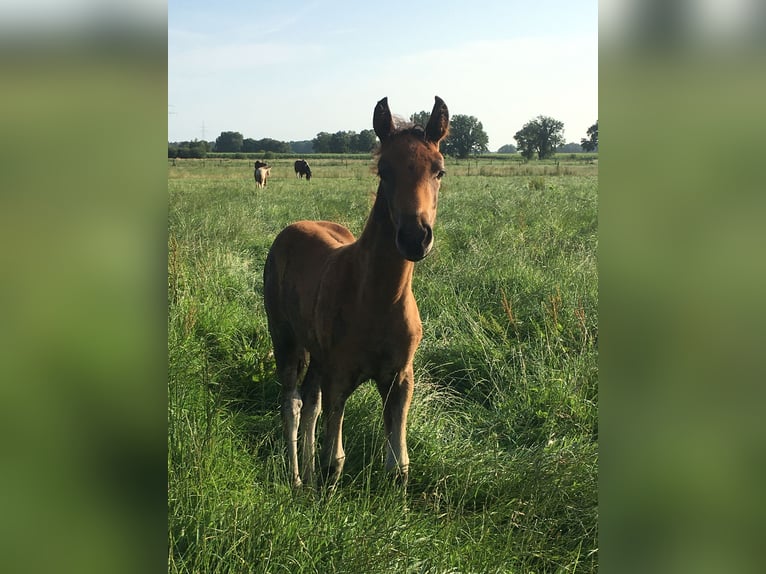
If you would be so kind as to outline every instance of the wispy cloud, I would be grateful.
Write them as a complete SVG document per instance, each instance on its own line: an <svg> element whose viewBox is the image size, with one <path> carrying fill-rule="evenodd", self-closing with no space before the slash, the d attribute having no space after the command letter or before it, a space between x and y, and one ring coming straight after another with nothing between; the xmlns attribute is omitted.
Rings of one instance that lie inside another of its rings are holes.
<svg viewBox="0 0 766 574"><path fill-rule="evenodd" d="M282 67L286 64L299 62L321 56L323 49L320 45L304 45L281 43L267 43L258 43L227 44L209 47L193 48L172 53L169 57L172 73L178 75L204 76L234 71L267 70L275 66Z"/></svg>

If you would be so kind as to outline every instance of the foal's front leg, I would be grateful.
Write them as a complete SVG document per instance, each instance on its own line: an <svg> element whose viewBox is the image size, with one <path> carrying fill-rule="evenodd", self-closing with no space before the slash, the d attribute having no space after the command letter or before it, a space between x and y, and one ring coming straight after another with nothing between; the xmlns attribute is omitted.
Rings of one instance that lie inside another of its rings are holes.
<svg viewBox="0 0 766 574"><path fill-rule="evenodd" d="M343 446L342 430L345 404L348 394L346 385L335 380L330 380L327 385L323 385L322 394L322 409L324 413L324 442L321 455L322 476L330 487L334 487L341 476L345 461L345 453Z"/></svg>
<svg viewBox="0 0 766 574"><path fill-rule="evenodd" d="M400 476L404 484L408 481L409 459L406 438L407 417L412 398L414 383L414 376L412 364L408 364L403 370L391 375L378 379L377 386L383 400L384 424L387 443L386 454L386 469Z"/></svg>

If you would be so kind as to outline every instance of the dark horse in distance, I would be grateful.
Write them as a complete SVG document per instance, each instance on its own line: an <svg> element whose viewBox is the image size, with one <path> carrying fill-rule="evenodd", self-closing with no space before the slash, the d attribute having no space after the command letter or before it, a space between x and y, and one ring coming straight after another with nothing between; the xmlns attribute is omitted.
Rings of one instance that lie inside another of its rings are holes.
<svg viewBox="0 0 766 574"><path fill-rule="evenodd" d="M303 178L304 174L308 182L312 178L312 173L308 163L305 160L301 159L295 161L294 166L296 177Z"/></svg>

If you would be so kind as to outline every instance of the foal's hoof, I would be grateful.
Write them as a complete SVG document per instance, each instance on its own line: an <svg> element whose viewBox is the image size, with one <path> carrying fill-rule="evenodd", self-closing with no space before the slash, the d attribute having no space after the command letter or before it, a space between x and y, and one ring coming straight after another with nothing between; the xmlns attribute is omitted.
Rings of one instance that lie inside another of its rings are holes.
<svg viewBox="0 0 766 574"><path fill-rule="evenodd" d="M406 490L408 482L409 473L408 472L408 467L400 468L397 467L389 471L389 475L391 482L401 487Z"/></svg>
<svg viewBox="0 0 766 574"><path fill-rule="evenodd" d="M334 466L327 468L323 468L320 476L321 486L330 490L334 489L337 485L341 477L342 469L336 466Z"/></svg>

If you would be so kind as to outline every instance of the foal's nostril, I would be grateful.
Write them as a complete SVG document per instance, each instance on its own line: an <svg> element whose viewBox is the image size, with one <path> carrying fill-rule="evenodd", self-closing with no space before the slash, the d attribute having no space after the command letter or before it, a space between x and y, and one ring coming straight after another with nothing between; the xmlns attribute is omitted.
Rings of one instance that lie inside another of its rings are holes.
<svg viewBox="0 0 766 574"><path fill-rule="evenodd" d="M433 234L431 226L427 224L423 224L424 236L422 242L423 247L426 249L430 246L433 238Z"/></svg>
<svg viewBox="0 0 766 574"><path fill-rule="evenodd" d="M406 258L412 261L418 261L424 258L429 252L432 246L433 240L433 232L431 226L425 223L418 223L408 226L404 226L398 229L396 237L396 245L402 255Z"/></svg>

